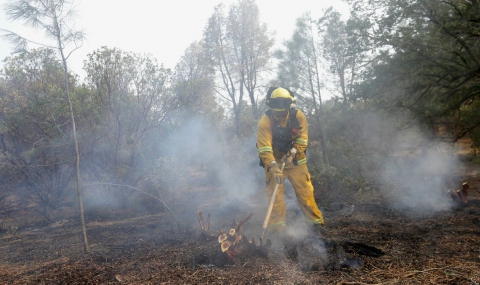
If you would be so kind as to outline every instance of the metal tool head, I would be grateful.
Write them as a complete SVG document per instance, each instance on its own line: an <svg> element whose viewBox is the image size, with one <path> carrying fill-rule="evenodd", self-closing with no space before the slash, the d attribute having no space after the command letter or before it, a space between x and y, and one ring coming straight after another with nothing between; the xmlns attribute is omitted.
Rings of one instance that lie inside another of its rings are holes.
<svg viewBox="0 0 480 285"><path fill-rule="evenodd" d="M242 241L243 239L245 246L246 244L246 249L250 254L255 255L266 258L270 249L272 245L272 241L269 239L266 240L265 245L263 242L263 238L259 238L259 243L257 244L254 236L249 241L246 236L243 236Z"/></svg>

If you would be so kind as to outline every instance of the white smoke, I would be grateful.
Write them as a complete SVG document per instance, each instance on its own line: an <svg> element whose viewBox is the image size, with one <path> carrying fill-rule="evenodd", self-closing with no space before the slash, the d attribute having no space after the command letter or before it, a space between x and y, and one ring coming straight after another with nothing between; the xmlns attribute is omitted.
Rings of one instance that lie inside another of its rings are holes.
<svg viewBox="0 0 480 285"><path fill-rule="evenodd" d="M241 208L256 192L259 184L257 170L261 169L258 165L258 154L255 145L256 139L254 135L247 138L238 139L224 138L225 131L202 118L196 118L186 122L177 128L167 140L167 144L163 147L166 154L176 156L179 162L186 167L185 171L193 172L194 171L206 173L208 182L215 190L194 203L198 205L207 205L213 201L218 201L219 197L223 198L223 202L214 205L215 211L222 211L221 208L229 208L232 213L232 206L239 207L240 214L247 214L250 210L248 206ZM191 181L195 183L195 178Z"/></svg>
<svg viewBox="0 0 480 285"><path fill-rule="evenodd" d="M459 162L454 150L450 145L429 139L424 132L415 129L399 132L391 141L390 157L386 159L381 167L380 177L384 186L389 184L392 188L388 191L383 191L384 195L389 198L393 208L409 210L409 213L413 215L420 214L427 214L438 211L448 210L451 206L451 200L446 194L447 190L455 184L455 179L456 173L459 169ZM387 186L382 190L387 190Z"/></svg>

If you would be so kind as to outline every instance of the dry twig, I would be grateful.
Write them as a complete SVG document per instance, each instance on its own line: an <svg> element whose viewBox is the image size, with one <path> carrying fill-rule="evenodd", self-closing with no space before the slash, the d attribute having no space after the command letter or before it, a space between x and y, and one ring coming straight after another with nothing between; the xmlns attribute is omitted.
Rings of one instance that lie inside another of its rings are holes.
<svg viewBox="0 0 480 285"><path fill-rule="evenodd" d="M438 270L442 270L451 266L444 266L446 267L437 268L433 268L420 271L415 271L410 273L403 276L401 277L404 278L405 278L413 276L418 274L425 273L431 271Z"/></svg>
<svg viewBox="0 0 480 285"><path fill-rule="evenodd" d="M383 283L377 283L373 284L360 282L349 282L341 281L336 284L338 285L380 285Z"/></svg>
<svg viewBox="0 0 480 285"><path fill-rule="evenodd" d="M253 215L252 211L247 217L238 223L235 229L236 232L240 232L239 231L243 224L249 220Z"/></svg>

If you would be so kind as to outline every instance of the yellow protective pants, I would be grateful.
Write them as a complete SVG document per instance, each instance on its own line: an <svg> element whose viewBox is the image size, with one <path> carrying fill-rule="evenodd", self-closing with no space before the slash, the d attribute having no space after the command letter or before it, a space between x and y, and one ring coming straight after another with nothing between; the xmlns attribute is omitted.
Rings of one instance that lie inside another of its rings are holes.
<svg viewBox="0 0 480 285"><path fill-rule="evenodd" d="M306 163L292 168L285 168L283 171L283 177L289 180L293 187L300 207L307 221L313 224L324 224L323 213L319 210L314 198L314 190ZM268 230L274 231L286 227L286 207L284 197L284 185L283 183L279 185L276 198L274 202L268 226ZM270 203L276 184L267 170L266 175L266 183L267 181L266 192Z"/></svg>

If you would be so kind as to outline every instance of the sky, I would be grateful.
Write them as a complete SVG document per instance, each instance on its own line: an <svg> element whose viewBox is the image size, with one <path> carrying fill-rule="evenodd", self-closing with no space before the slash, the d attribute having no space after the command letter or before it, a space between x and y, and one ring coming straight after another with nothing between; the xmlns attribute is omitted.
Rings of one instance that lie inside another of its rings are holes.
<svg viewBox="0 0 480 285"><path fill-rule="evenodd" d="M173 69L179 61L185 50L191 43L202 38L203 31L208 19L213 13L215 6L222 3L228 8L231 4L239 2L233 0L104 0L76 0L75 3L78 14L76 29L84 29L86 36L83 46L70 55L68 65L77 74L84 76L82 68L88 54L104 46L142 54L150 54L166 67ZM328 1L320 0L256 0L260 13L261 22L266 23L269 30L275 33L276 47L280 47L281 42L290 38L294 30L296 19L306 12L310 12L315 20L321 16L322 10L331 6L344 15L348 15L348 5L340 0L332 0ZM25 27L19 22L13 22L6 17L4 5L12 0L0 0L0 29L11 30L27 38L41 42L46 42L40 32ZM13 50L13 45L0 37L0 61L10 55ZM0 69L4 65L0 63Z"/></svg>

